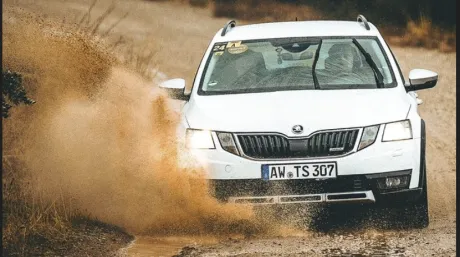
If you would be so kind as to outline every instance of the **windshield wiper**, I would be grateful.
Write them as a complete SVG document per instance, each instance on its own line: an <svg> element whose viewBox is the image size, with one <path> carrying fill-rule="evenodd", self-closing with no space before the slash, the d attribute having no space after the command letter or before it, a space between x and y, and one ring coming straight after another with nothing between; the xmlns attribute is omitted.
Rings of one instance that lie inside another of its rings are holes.
<svg viewBox="0 0 460 257"><path fill-rule="evenodd" d="M355 38L352 39L353 42L359 50L365 57L366 61L370 66L372 68L376 81L378 89L379 88L383 88L383 76L369 53L368 54Z"/></svg>
<svg viewBox="0 0 460 257"><path fill-rule="evenodd" d="M317 62L319 58L319 53L322 43L322 39L321 39L318 46L315 54L315 58L314 61L312 65L312 74L314 82L314 85L315 89L320 89L319 83L316 74L316 70L315 72Z"/></svg>

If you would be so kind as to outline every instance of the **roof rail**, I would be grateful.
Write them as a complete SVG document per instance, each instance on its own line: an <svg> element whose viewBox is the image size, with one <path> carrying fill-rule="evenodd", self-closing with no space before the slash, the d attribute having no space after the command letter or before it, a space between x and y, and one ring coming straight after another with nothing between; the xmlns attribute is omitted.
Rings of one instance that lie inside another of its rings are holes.
<svg viewBox="0 0 460 257"><path fill-rule="evenodd" d="M366 18L363 15L359 14L357 18L358 23L363 23L365 28L367 29L365 30L370 30L370 27L368 23Z"/></svg>
<svg viewBox="0 0 460 257"><path fill-rule="evenodd" d="M222 31L221 36L225 36L226 34L230 29L231 28L235 27L236 25L236 24L235 20L229 20L231 21L227 22Z"/></svg>

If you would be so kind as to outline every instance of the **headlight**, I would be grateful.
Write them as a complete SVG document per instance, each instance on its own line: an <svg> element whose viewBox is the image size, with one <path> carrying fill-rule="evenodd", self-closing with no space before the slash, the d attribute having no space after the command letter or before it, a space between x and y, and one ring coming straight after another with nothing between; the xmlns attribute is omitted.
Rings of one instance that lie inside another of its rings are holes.
<svg viewBox="0 0 460 257"><path fill-rule="evenodd" d="M188 148L210 149L214 149L215 147L212 136L210 131L204 130L187 129L186 134L186 143Z"/></svg>
<svg viewBox="0 0 460 257"><path fill-rule="evenodd" d="M376 126L365 127L362 134L360 142L358 147L358 151L367 147L371 145L375 142L379 129L380 125L374 125Z"/></svg>
<svg viewBox="0 0 460 257"><path fill-rule="evenodd" d="M231 133L227 133L217 132L217 135L221 145L224 150L228 152L232 153L236 155L239 155L235 142Z"/></svg>
<svg viewBox="0 0 460 257"><path fill-rule="evenodd" d="M383 142L392 141L411 139L412 139L412 133L411 124L409 120L406 120L402 121L385 124L384 132L382 140Z"/></svg>

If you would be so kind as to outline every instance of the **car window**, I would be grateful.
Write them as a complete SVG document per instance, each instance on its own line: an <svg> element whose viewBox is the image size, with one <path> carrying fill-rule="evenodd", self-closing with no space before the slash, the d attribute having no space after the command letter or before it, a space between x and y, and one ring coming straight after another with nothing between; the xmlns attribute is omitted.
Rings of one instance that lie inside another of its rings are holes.
<svg viewBox="0 0 460 257"><path fill-rule="evenodd" d="M370 55L378 70L383 76L383 87L395 87L394 77L385 55L376 38L355 38L362 49L358 48L352 38L285 38L229 42L215 43L206 64L198 94L222 94L248 92L260 92L293 90L338 89L357 89L378 88L376 73L366 59L363 50Z"/></svg>

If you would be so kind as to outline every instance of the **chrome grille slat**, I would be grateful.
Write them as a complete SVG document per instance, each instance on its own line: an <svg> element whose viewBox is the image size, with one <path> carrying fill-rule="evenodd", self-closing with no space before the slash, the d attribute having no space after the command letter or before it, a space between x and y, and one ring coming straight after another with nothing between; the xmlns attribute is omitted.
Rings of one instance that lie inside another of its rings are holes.
<svg viewBox="0 0 460 257"><path fill-rule="evenodd" d="M352 136L349 142L349 149L353 149L354 147L355 142L357 137L357 133L358 132L354 131L352 132Z"/></svg>
<svg viewBox="0 0 460 257"><path fill-rule="evenodd" d="M275 136L274 136L276 147L276 151L277 153L281 153L280 140L280 138L279 138Z"/></svg>
<svg viewBox="0 0 460 257"><path fill-rule="evenodd" d="M270 153L272 153L273 155L274 151L274 145L272 139L273 138L269 135L268 134L267 139L269 143L269 145Z"/></svg>
<svg viewBox="0 0 460 257"><path fill-rule="evenodd" d="M318 147L318 152L321 153L323 152L323 145L324 137L327 135L325 134L319 134L318 144L319 148Z"/></svg>
<svg viewBox="0 0 460 257"><path fill-rule="evenodd" d="M348 131L346 131L343 136L342 141L342 147L346 147L347 138L348 134Z"/></svg>
<svg viewBox="0 0 460 257"><path fill-rule="evenodd" d="M259 142L259 137L257 136L255 136L255 139L258 153L260 154L264 154L262 152L262 146Z"/></svg>
<svg viewBox="0 0 460 257"><path fill-rule="evenodd" d="M309 141L309 143L308 143L310 147L309 146L310 151L314 151L314 142L313 138L310 138Z"/></svg>
<svg viewBox="0 0 460 257"><path fill-rule="evenodd" d="M266 147L265 146L266 150L266 151L268 155L272 155L271 146L269 141L268 136L263 136L263 141Z"/></svg>
<svg viewBox="0 0 460 257"><path fill-rule="evenodd" d="M324 154L328 152L327 145L328 147L328 143L329 133L325 133L323 138L322 145L322 149L321 153Z"/></svg>
<svg viewBox="0 0 460 257"><path fill-rule="evenodd" d="M240 143L244 149L248 149L248 146L246 142L247 139L245 138L239 138L239 141Z"/></svg>
<svg viewBox="0 0 460 257"><path fill-rule="evenodd" d="M350 133L349 131L349 134L347 138L346 145L346 149L349 149L351 144L351 141L353 137L354 132L353 134L352 130Z"/></svg>
<svg viewBox="0 0 460 257"><path fill-rule="evenodd" d="M285 146L286 143L284 139L281 139L282 149L283 152L287 152L287 149L288 151L286 144Z"/></svg>
<svg viewBox="0 0 460 257"><path fill-rule="evenodd" d="M336 143L336 139L337 135L338 134L332 133L331 140L331 146L333 147L337 147Z"/></svg>
<svg viewBox="0 0 460 257"><path fill-rule="evenodd" d="M341 147L342 146L341 142L342 142L343 133L339 133L337 139L337 147Z"/></svg>
<svg viewBox="0 0 460 257"><path fill-rule="evenodd" d="M320 134L316 136L315 139L316 151L319 152L321 148L321 134Z"/></svg>
<svg viewBox="0 0 460 257"><path fill-rule="evenodd" d="M311 157L316 157L339 156L350 152L353 150L355 143L358 138L359 129L351 129L346 130L319 132L307 138L288 138L279 134L242 134L236 135L245 156L253 158L264 159L302 158ZM299 143L297 140L302 140L302 143L299 149ZM291 146L290 141L294 144ZM295 145L293 141L297 141Z"/></svg>
<svg viewBox="0 0 460 257"><path fill-rule="evenodd" d="M325 145L324 143L327 137L327 133L323 133L325 134L319 134L321 135L320 148L320 153L322 154L324 153Z"/></svg>
<svg viewBox="0 0 460 257"><path fill-rule="evenodd" d="M263 136L262 136L257 137L259 138L260 148L262 154L266 154L267 151L266 150L267 147L264 147L267 145L265 145L263 140Z"/></svg>
<svg viewBox="0 0 460 257"><path fill-rule="evenodd" d="M252 154L256 154L256 145L254 140L255 140L254 138L250 137L249 138L250 143L251 147L251 150Z"/></svg>

